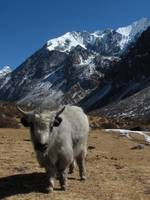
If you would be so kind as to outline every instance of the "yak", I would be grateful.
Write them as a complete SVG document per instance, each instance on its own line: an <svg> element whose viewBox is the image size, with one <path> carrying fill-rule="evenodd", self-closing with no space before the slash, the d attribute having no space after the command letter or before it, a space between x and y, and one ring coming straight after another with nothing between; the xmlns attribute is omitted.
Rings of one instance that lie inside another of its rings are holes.
<svg viewBox="0 0 150 200"><path fill-rule="evenodd" d="M85 159L87 152L87 142L89 131L89 123L87 115L83 111L81 107L75 106L66 105L59 109L54 111L46 110L39 111L35 110L27 112L18 107L18 110L24 115L21 119L22 124L26 127L30 127L31 138L33 146L35 150L38 162L39 162L40 166L45 168L47 176L47 181L48 183L45 189L48 192L52 192L54 188L54 180L57 174L60 184L62 190L66 190L68 169L70 165L70 171L72 171L74 166L75 160L79 168L79 173L81 181L86 179Z"/></svg>

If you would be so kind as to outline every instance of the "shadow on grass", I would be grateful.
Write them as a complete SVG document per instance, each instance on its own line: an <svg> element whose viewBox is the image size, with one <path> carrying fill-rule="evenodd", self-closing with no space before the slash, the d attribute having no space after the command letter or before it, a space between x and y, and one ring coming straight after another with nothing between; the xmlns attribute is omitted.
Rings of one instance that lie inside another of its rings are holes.
<svg viewBox="0 0 150 200"><path fill-rule="evenodd" d="M44 173L32 173L30 174L21 174L5 177L0 178L0 199L4 199L7 197L8 197L19 194L25 194L33 192L40 192L44 193L44 189L46 186L46 174Z"/></svg>

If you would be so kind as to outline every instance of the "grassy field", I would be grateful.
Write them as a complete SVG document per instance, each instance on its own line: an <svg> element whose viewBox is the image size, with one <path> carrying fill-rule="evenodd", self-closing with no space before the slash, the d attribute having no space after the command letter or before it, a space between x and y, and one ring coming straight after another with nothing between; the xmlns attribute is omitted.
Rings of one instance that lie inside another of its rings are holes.
<svg viewBox="0 0 150 200"><path fill-rule="evenodd" d="M42 199L46 200L50 199L55 200L129 200L150 200L150 147L146 146L142 149L131 150L137 143L133 141L129 141L128 139L121 137L114 133L112 134L99 130L95 130L90 133L88 145L87 168L87 172L88 180L80 183L77 168L73 175L69 175L69 186L65 192L59 190L59 186L58 181L56 181L54 193L46 194L41 191L42 181L45 177L44 170L39 167L35 157L34 151L31 144L29 132L27 129L0 129L0 199L19 200Z"/></svg>

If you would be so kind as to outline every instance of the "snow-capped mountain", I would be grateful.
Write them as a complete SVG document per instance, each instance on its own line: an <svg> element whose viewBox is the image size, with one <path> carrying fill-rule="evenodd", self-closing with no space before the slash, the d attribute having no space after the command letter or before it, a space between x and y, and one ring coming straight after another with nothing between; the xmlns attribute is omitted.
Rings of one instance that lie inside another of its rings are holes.
<svg viewBox="0 0 150 200"><path fill-rule="evenodd" d="M138 21L134 22L130 25L126 27L122 27L117 29L116 31L122 35L122 40L121 38L120 45L121 49L123 49L131 42L135 42L133 41L137 38L135 37L139 37L140 34L150 26L150 20L146 18L143 18Z"/></svg>
<svg viewBox="0 0 150 200"><path fill-rule="evenodd" d="M128 45L136 39L136 37L139 37L142 32L147 29L150 25L150 20L146 18L143 18L138 21L134 22L130 25L126 27L122 27L117 29L118 30L109 29L102 31L96 31L92 33L90 33L86 31L82 32L78 32L74 31L73 32L69 32L57 38L49 40L47 43L47 47L50 51L55 50L57 50L63 52L67 52L71 51L71 49L79 45L85 49L89 49L89 48L99 53L99 49L95 48L95 45L99 42L101 46L103 43L107 43L107 47L110 48L108 44L109 40L111 40L111 42L117 42L117 43L112 45L118 46L118 50L116 53L118 54Z"/></svg>
<svg viewBox="0 0 150 200"><path fill-rule="evenodd" d="M101 31L97 31L90 33L85 31L81 32L73 31L75 32L69 32L57 38L49 40L43 47L36 52L10 74L12 76L7 76L0 85L0 100L6 100L17 101L21 103L28 103L33 104L42 102L47 99L52 99L62 104L66 103L79 104L81 101L86 103L91 106L95 103L95 99L101 99L111 92L113 87L113 78L110 74L116 64L122 59L122 55L130 49L131 45L135 45L143 32L150 26L150 21L146 19L142 19L126 27L115 30L109 29ZM94 97L89 104L88 98L92 93Z"/></svg>
<svg viewBox="0 0 150 200"><path fill-rule="evenodd" d="M120 60L120 61L111 66L105 74L105 79L101 83L101 87L100 87L89 95L84 99L82 100L81 104L85 109L90 110L98 109L104 105L111 105L105 109L97 112L97 114L104 114L111 117L127 117L140 118L140 116L149 113L150 117L150 106L148 106L150 97L150 91L149 93L150 87L150 27L145 31L144 31L133 47L129 49L127 53Z"/></svg>
<svg viewBox="0 0 150 200"><path fill-rule="evenodd" d="M5 66L1 69L0 70L0 79L5 77L7 75L12 72L12 70L10 66Z"/></svg>

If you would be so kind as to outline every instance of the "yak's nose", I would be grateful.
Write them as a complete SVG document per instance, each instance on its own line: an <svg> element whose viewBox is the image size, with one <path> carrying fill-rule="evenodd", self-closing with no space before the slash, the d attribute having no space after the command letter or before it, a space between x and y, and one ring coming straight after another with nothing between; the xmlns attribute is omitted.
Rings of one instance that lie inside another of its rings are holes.
<svg viewBox="0 0 150 200"><path fill-rule="evenodd" d="M47 143L43 144L39 143L35 143L34 146L35 150L37 150L43 152L47 150L48 146L48 144Z"/></svg>

